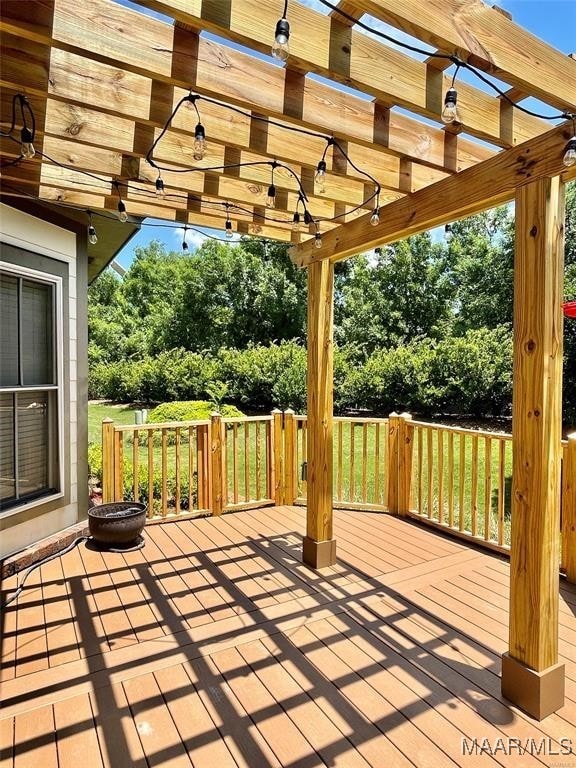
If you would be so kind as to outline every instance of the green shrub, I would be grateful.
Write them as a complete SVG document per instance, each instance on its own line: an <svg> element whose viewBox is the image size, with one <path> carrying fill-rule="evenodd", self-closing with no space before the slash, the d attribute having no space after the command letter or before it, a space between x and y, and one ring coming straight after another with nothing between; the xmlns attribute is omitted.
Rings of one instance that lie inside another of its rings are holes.
<svg viewBox="0 0 576 768"><path fill-rule="evenodd" d="M97 479L101 484L102 478L102 447L100 443L92 442L88 442L88 452L87 456L88 460L89 476Z"/></svg>
<svg viewBox="0 0 576 768"><path fill-rule="evenodd" d="M207 420L210 418L210 414L216 410L214 404L208 401L200 400L194 400L190 401L184 401L166 402L154 408L148 415L148 423L161 423L175 421L184 421ZM225 418L242 418L244 415L239 409L232 405L222 405L220 409L221 415Z"/></svg>

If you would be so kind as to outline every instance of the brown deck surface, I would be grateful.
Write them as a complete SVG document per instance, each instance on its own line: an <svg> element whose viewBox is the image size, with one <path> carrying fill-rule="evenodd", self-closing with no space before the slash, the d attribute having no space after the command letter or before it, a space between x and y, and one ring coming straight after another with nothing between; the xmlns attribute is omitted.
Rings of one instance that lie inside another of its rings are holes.
<svg viewBox="0 0 576 768"><path fill-rule="evenodd" d="M576 587L563 585L560 616L560 649L567 673L567 703L561 711L538 724L508 705L499 695L500 654L507 648L507 562L398 519L364 512L336 511L339 564L318 574L299 563L305 510L286 507L240 512L213 518L148 526L144 550L129 554L101 554L81 546L34 572L18 602L6 610L2 619L2 709L0 713L0 765L4 768L78 768L166 766L226 767L401 766L576 766L576 754L562 755L569 738L576 753ZM484 754L468 754L474 747L463 738L484 741ZM16 587L15 576L1 585L4 596ZM520 747L507 746L509 738L520 740Z"/></svg>

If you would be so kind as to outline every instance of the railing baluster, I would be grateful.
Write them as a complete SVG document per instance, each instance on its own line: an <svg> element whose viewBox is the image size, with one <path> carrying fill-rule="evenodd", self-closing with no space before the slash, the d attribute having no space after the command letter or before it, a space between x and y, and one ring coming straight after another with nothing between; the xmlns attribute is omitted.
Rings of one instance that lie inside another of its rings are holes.
<svg viewBox="0 0 576 768"><path fill-rule="evenodd" d="M256 494L257 499L261 499L261 444L260 446L261 436L260 422L258 421L255 428L255 472Z"/></svg>
<svg viewBox="0 0 576 768"><path fill-rule="evenodd" d="M337 499L342 501L343 469L343 423L338 421L338 451L337 474Z"/></svg>
<svg viewBox="0 0 576 768"><path fill-rule="evenodd" d="M491 476L492 470L491 465L492 443L491 438L486 437L484 441L485 459L485 476L484 509L484 537L487 542L491 539L491 495L492 489Z"/></svg>
<svg viewBox="0 0 576 768"><path fill-rule="evenodd" d="M472 435L472 475L471 498L471 502L472 524L471 528L473 537L477 536L478 524L478 435Z"/></svg>
<svg viewBox="0 0 576 768"><path fill-rule="evenodd" d="M133 434L133 444L132 448L133 462L133 493L135 502L139 502L139 431L136 429Z"/></svg>
<svg viewBox="0 0 576 768"><path fill-rule="evenodd" d="M443 525L444 519L444 437L442 429L437 429L437 444L438 466L438 481L437 485L438 489L438 522Z"/></svg>
<svg viewBox="0 0 576 768"><path fill-rule="evenodd" d="M349 499L347 500L354 502L355 498L355 425L353 421L350 424L350 455L349 478Z"/></svg>
<svg viewBox="0 0 576 768"><path fill-rule="evenodd" d="M152 517L154 513L154 436L154 430L149 428L147 437L148 461L148 517Z"/></svg>
<svg viewBox="0 0 576 768"><path fill-rule="evenodd" d="M466 451L466 440L464 434L460 434L459 455L459 529L462 533L465 529L465 473Z"/></svg>
<svg viewBox="0 0 576 768"><path fill-rule="evenodd" d="M367 502L367 448L368 424L364 423L362 428L363 432L362 455L362 502Z"/></svg>
<svg viewBox="0 0 576 768"><path fill-rule="evenodd" d="M451 431L448 435L448 526L453 529L454 526L454 435Z"/></svg>
<svg viewBox="0 0 576 768"><path fill-rule="evenodd" d="M434 468L433 464L433 429L429 428L427 431L427 494L428 504L428 516L431 520L433 517L433 472Z"/></svg>
<svg viewBox="0 0 576 768"><path fill-rule="evenodd" d="M376 421L374 433L374 443L375 447L374 460L374 504L381 504L380 491L380 474L381 470L380 459L380 423Z"/></svg>
<svg viewBox="0 0 576 768"><path fill-rule="evenodd" d="M244 500L249 501L251 497L250 488L250 462L249 439L249 422L245 422L244 425Z"/></svg>
<svg viewBox="0 0 576 768"><path fill-rule="evenodd" d="M161 456L162 478L162 494L161 498L162 512L162 517L167 516L167 431L164 427L161 431Z"/></svg>
<svg viewBox="0 0 576 768"><path fill-rule="evenodd" d="M232 444L233 479L233 503L237 504L239 500L238 493L238 443L237 424L234 422L232 430L233 439ZM227 451L225 451L226 455Z"/></svg>
<svg viewBox="0 0 576 768"><path fill-rule="evenodd" d="M499 463L498 486L498 505L497 510L498 544L501 545L504 543L505 492L505 485L506 475L505 471L506 463L506 442L501 439L499 447Z"/></svg>
<svg viewBox="0 0 576 768"><path fill-rule="evenodd" d="M181 511L181 490L180 486L181 478L181 441L180 428L175 428L175 482L176 486L175 491L175 514L179 515Z"/></svg>
<svg viewBox="0 0 576 768"><path fill-rule="evenodd" d="M423 514L423 430L420 426L418 429L418 510L419 514Z"/></svg>
<svg viewBox="0 0 576 768"><path fill-rule="evenodd" d="M188 512L192 512L194 508L194 439L196 435L196 429L193 427L188 427ZM198 503L198 490L196 490L196 503Z"/></svg>

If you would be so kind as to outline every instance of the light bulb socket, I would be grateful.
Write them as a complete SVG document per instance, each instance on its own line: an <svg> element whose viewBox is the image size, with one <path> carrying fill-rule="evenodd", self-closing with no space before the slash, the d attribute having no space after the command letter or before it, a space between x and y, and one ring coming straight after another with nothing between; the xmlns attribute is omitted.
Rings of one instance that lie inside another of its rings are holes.
<svg viewBox="0 0 576 768"><path fill-rule="evenodd" d="M232 230L232 223L230 219L226 220L225 226L226 230Z"/></svg>
<svg viewBox="0 0 576 768"><path fill-rule="evenodd" d="M155 182L156 192L159 195L163 195L165 191L164 184L164 183L161 177L158 177Z"/></svg>
<svg viewBox="0 0 576 768"><path fill-rule="evenodd" d="M455 104L457 103L457 90L453 87L451 87L447 90L444 101L444 105Z"/></svg>
<svg viewBox="0 0 576 768"><path fill-rule="evenodd" d="M276 39L284 37L289 40L290 34L290 27L289 23L286 18L282 18L277 21L275 32L275 37Z"/></svg>
<svg viewBox="0 0 576 768"><path fill-rule="evenodd" d="M316 173L325 173L327 168L327 165L325 160L320 160L318 163Z"/></svg>
<svg viewBox="0 0 576 768"><path fill-rule="evenodd" d="M198 140L205 140L205 131L204 126L200 123L199 122L196 126L195 131L195 139Z"/></svg>
<svg viewBox="0 0 576 768"><path fill-rule="evenodd" d="M295 211L294 215L293 216L293 223L294 225L298 225L300 222L300 215L298 211Z"/></svg>
<svg viewBox="0 0 576 768"><path fill-rule="evenodd" d="M321 232L316 232L315 237L315 247L317 248L321 248L322 246L322 237L320 233Z"/></svg>
<svg viewBox="0 0 576 768"><path fill-rule="evenodd" d="M565 152L572 151L576 151L576 135L570 139L567 143L565 147Z"/></svg>
<svg viewBox="0 0 576 768"><path fill-rule="evenodd" d="M97 235L95 227L91 224L88 227L88 240L90 244L95 245L97 242Z"/></svg>
<svg viewBox="0 0 576 768"><path fill-rule="evenodd" d="M313 219L311 215L307 209L306 209L304 213L304 221L305 225L309 225L313 223Z"/></svg>
<svg viewBox="0 0 576 768"><path fill-rule="evenodd" d="M21 130L21 142L27 144L33 142L34 136L32 132L28 127L24 126Z"/></svg>
<svg viewBox="0 0 576 768"><path fill-rule="evenodd" d="M120 199L118 202L117 207L119 214L126 213L126 207L123 201Z"/></svg>
<svg viewBox="0 0 576 768"><path fill-rule="evenodd" d="M275 198L276 196L276 189L275 185L271 184L268 189L268 195L266 195L270 198Z"/></svg>

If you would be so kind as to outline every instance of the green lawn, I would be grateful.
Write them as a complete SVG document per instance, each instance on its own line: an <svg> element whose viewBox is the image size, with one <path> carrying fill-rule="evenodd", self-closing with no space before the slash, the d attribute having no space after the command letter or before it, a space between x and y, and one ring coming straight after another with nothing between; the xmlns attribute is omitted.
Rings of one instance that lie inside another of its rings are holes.
<svg viewBox="0 0 576 768"><path fill-rule="evenodd" d="M88 438L89 442L101 443L101 425L104 418L112 418L116 423L123 424L130 424L135 422L135 407L128 405L119 405L103 402L90 402L88 406Z"/></svg>

